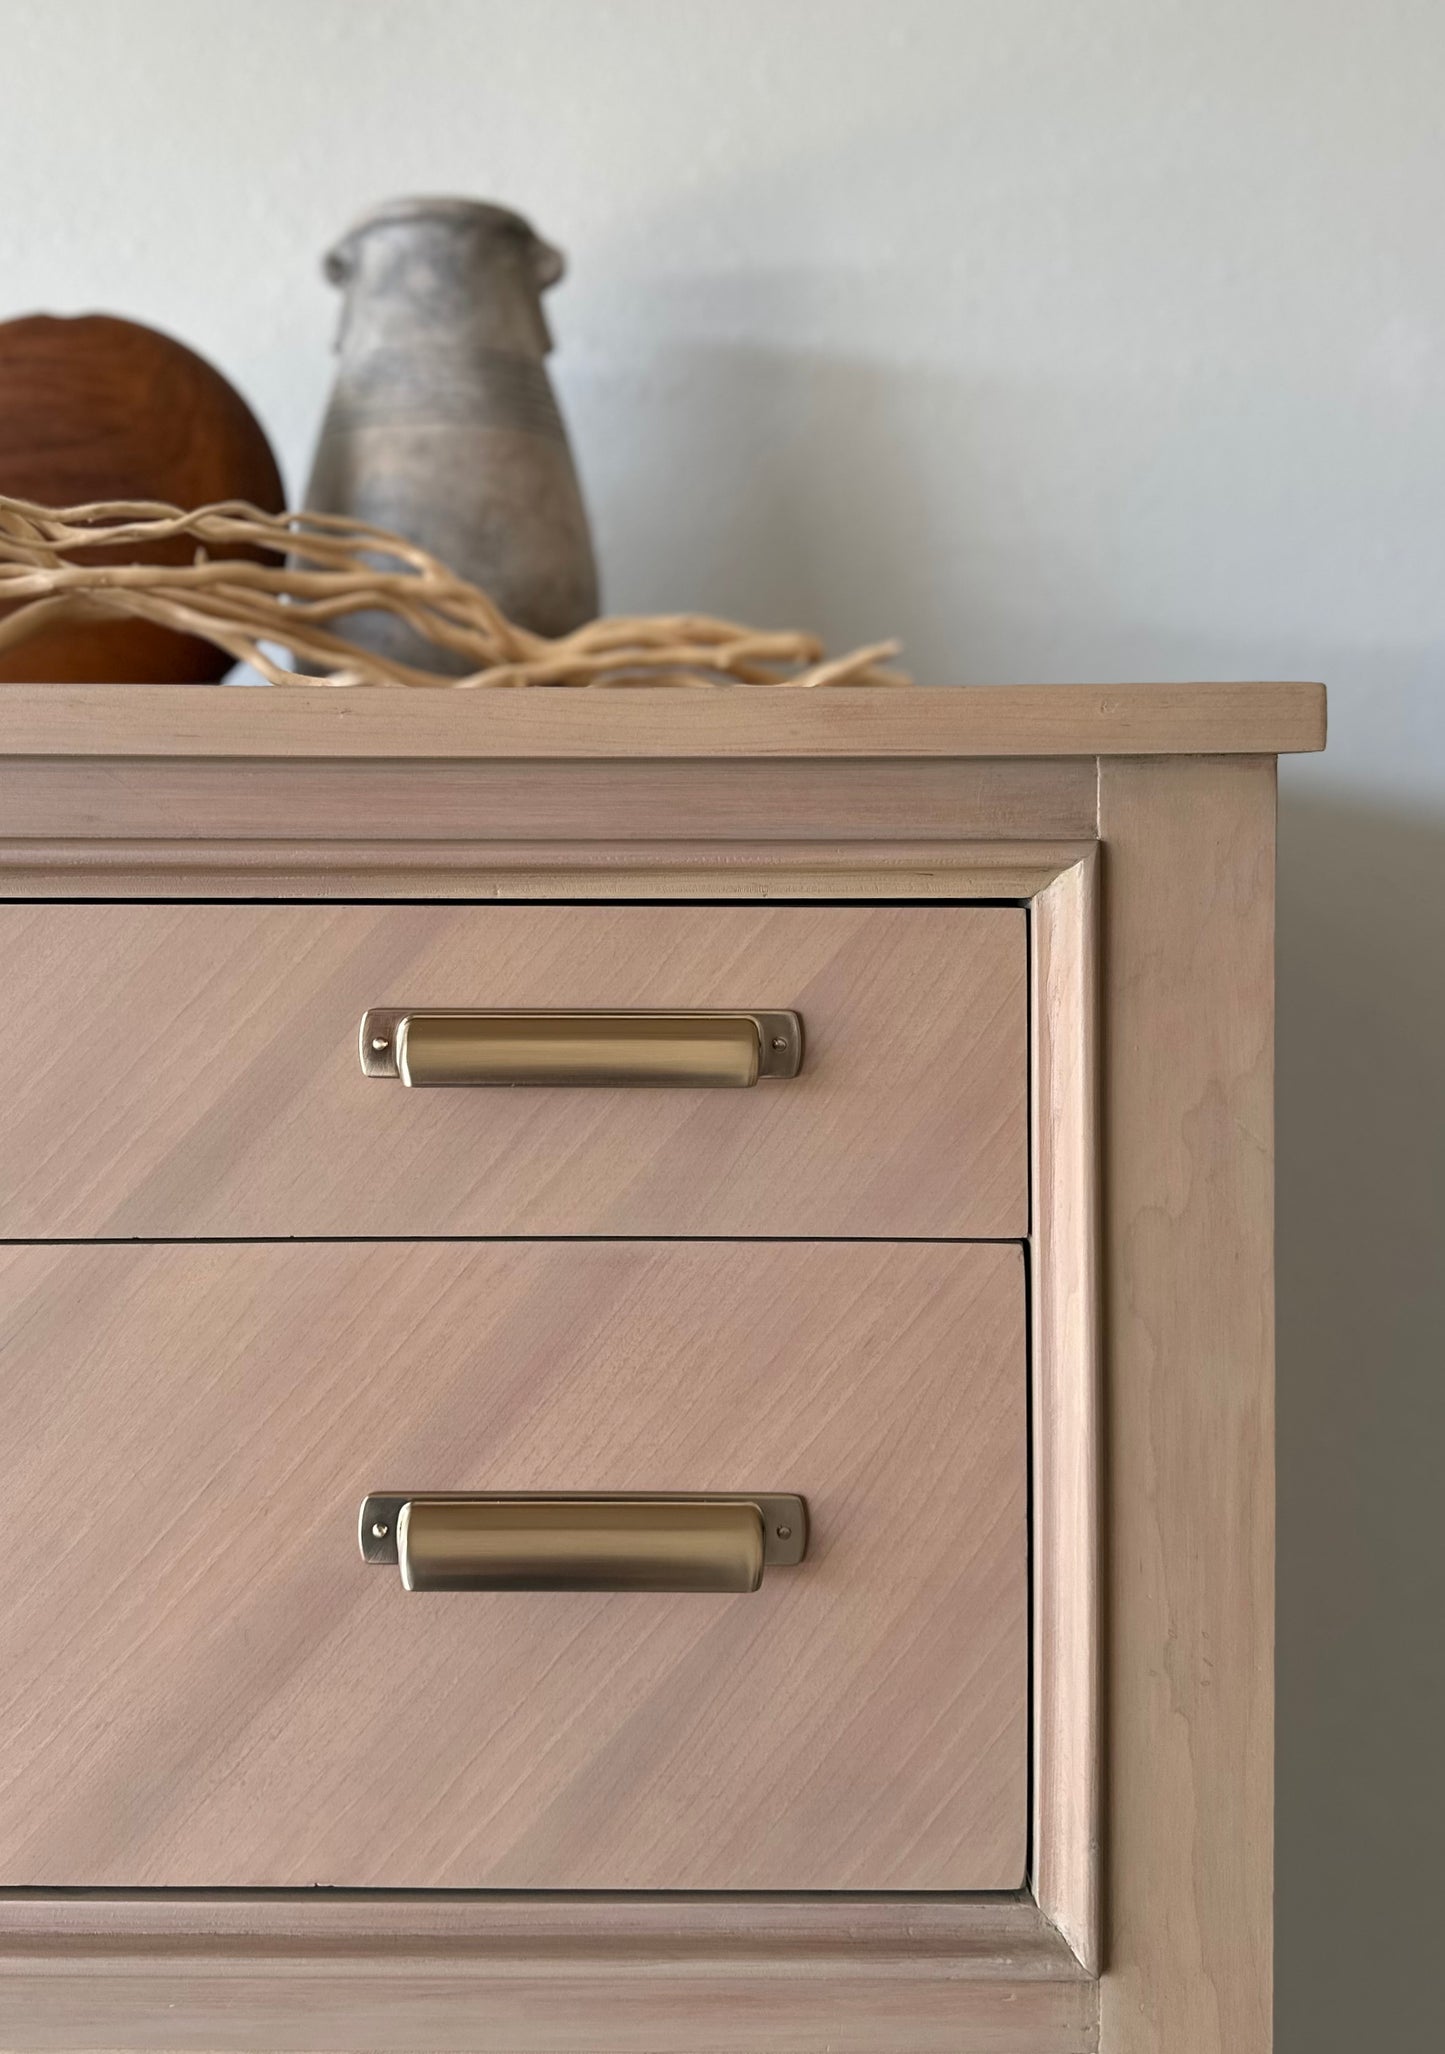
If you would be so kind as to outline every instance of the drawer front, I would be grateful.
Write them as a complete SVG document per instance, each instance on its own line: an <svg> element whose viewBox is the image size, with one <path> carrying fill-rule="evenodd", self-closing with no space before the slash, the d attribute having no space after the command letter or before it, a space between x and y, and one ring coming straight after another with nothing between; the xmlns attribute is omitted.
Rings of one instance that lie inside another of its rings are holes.
<svg viewBox="0 0 1445 2054"><path fill-rule="evenodd" d="M1024 1281L1016 1246L615 1243L22 1248L0 1250L0 1384L12 1453L0 1670L6 1745L0 1807L0 1885L953 1890L1015 1889L1024 1877L1027 1800L1027 1598ZM793 1491L808 1500L809 1552L749 1593L405 1592L397 1570L360 1561L356 1509L367 1491Z"/></svg>
<svg viewBox="0 0 1445 2054"><path fill-rule="evenodd" d="M1020 1236L1027 1231L1026 934L1021 910L981 907L45 905L0 907L9 1077L0 1235L13 1238L511 1235ZM356 1042L362 1012L372 1007L793 1009L802 1016L806 1048L800 1075L740 1090L538 1086L419 1090L362 1075Z"/></svg>

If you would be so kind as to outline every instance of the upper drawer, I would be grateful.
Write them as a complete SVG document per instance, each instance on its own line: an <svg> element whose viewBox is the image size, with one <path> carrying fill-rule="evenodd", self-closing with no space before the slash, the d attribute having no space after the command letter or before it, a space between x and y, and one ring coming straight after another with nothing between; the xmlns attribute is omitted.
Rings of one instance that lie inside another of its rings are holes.
<svg viewBox="0 0 1445 2054"><path fill-rule="evenodd" d="M1023 912L1009 908L773 905L280 906L43 904L0 907L9 1061L0 1233L4 1238L511 1235L1017 1237L1027 1232L1026 938ZM362 1076L356 1039L362 1012L369 1008L792 1008L802 1016L806 1051L799 1076L742 1090L542 1086L416 1090Z"/></svg>

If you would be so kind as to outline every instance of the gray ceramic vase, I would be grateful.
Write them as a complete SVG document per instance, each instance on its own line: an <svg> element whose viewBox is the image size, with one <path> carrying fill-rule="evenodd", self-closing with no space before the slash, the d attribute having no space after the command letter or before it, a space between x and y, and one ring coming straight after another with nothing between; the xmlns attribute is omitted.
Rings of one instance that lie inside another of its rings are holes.
<svg viewBox="0 0 1445 2054"><path fill-rule="evenodd" d="M564 427L544 364L551 342L540 295L563 275L564 261L519 215L495 205L455 198L420 198L385 204L356 224L326 256L325 273L346 296L337 346L340 363L305 499L312 510L342 513L394 530L424 547L491 595L512 620L541 633L558 636L596 615L597 577L588 523ZM361 614L340 624L349 638L380 654L457 675L470 667L383 614Z"/></svg>

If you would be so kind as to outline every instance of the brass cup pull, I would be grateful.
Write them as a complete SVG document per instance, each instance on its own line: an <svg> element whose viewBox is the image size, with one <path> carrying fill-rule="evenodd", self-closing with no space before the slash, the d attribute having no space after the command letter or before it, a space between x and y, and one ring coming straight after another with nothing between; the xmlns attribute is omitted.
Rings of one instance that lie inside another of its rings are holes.
<svg viewBox="0 0 1445 2054"><path fill-rule="evenodd" d="M363 1015L360 1031L360 1066L367 1077L398 1079L408 1087L535 1085L567 1086L748 1087L761 1080L796 1077L802 1062L802 1022L794 1011L480 1011L372 1008Z"/></svg>
<svg viewBox="0 0 1445 2054"><path fill-rule="evenodd" d="M359 1546L366 1563L398 1565L407 1591L517 1591L750 1592L758 1589L766 1566L796 1565L807 1552L807 1512L803 1499L789 1494L371 1494L361 1504Z"/></svg>

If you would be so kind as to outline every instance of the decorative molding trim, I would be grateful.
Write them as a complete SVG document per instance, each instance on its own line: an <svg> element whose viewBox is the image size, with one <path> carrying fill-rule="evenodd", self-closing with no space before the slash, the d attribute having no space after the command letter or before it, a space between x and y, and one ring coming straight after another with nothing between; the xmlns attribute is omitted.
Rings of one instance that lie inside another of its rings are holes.
<svg viewBox="0 0 1445 2054"><path fill-rule="evenodd" d="M664 898L1031 898L1090 851L1092 842L804 843L516 843L376 843L297 841L6 841L0 844L0 896L7 899L240 897L401 899Z"/></svg>
<svg viewBox="0 0 1445 2054"><path fill-rule="evenodd" d="M560 1946L601 1953L666 1947L681 1956L696 1944L712 1966L723 1956L780 1967L789 1955L834 1955L846 1966L864 1941L897 1964L928 1960L958 1976L1077 1982L1089 1978L1026 1892L966 1896L762 1893L260 1891L142 1891L0 1892L0 1958L5 1964L63 1962L147 1937L184 1955L293 1942L302 1931L318 1951L403 1956L428 1951L475 1963L491 1958L554 1960Z"/></svg>
<svg viewBox="0 0 1445 2054"><path fill-rule="evenodd" d="M1099 853L1093 848L1038 893L1032 905L1032 1128L1033 1168L1032 1296L1034 1613L1034 1754L1032 1883L1039 1903L1089 1971L1101 1966L1100 1822L1102 1745L1100 1731L1101 1384L1099 1121Z"/></svg>
<svg viewBox="0 0 1445 2054"><path fill-rule="evenodd" d="M53 2053L104 2046L160 2054L203 2047L216 2054L303 2045L317 2053L383 2045L398 2054L488 2047L524 2054L675 2054L680 2046L727 2048L730 2054L895 2054L1095 2054L1097 1987L1028 1899L391 1895L318 1892L252 1897L163 1893L0 1898L0 2044Z"/></svg>

